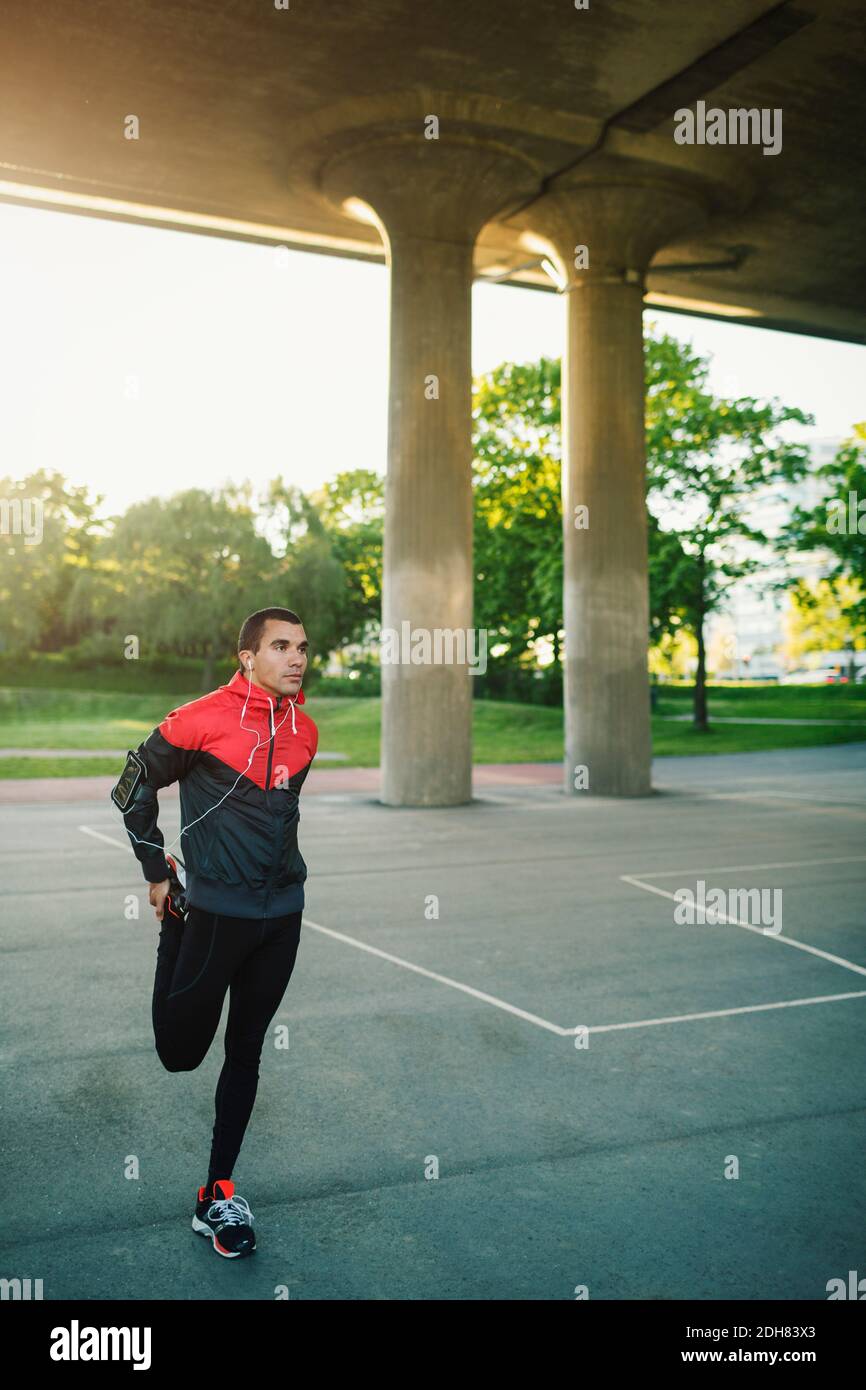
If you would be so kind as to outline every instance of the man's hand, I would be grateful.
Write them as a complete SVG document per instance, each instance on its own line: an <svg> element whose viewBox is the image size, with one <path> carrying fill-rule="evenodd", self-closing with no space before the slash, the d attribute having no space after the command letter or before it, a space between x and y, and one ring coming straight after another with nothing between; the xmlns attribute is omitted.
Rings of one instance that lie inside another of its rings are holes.
<svg viewBox="0 0 866 1390"><path fill-rule="evenodd" d="M163 918L165 901L168 895L170 888L170 879L163 880L165 881L150 884L149 893L149 900L151 905L155 908L157 919L162 922Z"/></svg>

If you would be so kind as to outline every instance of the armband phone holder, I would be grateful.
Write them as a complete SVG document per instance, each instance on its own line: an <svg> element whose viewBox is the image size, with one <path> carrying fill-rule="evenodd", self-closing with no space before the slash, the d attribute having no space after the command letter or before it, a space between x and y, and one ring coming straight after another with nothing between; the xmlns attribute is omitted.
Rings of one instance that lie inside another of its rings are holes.
<svg viewBox="0 0 866 1390"><path fill-rule="evenodd" d="M133 751L129 750L125 767L117 783L111 792L111 798L117 807L123 812L129 809L138 788L148 771L142 759Z"/></svg>

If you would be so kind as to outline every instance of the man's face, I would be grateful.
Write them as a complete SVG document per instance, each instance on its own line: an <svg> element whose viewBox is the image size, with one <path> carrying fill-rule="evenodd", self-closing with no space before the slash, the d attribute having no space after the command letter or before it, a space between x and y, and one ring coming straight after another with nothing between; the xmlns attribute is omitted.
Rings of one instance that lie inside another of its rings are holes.
<svg viewBox="0 0 866 1390"><path fill-rule="evenodd" d="M246 674L272 696L289 696L294 698L300 689L308 658L308 643L303 626L280 620L267 619L257 653L246 650L239 653ZM247 664L250 660L253 664L251 672L247 670Z"/></svg>

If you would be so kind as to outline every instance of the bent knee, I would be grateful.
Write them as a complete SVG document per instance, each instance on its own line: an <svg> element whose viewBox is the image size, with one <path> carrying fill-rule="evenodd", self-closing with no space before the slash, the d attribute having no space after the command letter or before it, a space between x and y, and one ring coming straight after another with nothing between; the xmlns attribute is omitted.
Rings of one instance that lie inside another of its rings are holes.
<svg viewBox="0 0 866 1390"><path fill-rule="evenodd" d="M165 1070L172 1072L191 1071L197 1069L203 1060L205 1054L179 1050L157 1044L156 1051Z"/></svg>

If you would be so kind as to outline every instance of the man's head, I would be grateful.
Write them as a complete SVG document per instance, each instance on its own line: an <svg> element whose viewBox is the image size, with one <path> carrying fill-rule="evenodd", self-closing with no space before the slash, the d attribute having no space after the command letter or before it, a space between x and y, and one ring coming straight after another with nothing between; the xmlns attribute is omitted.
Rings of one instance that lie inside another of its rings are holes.
<svg viewBox="0 0 866 1390"><path fill-rule="evenodd" d="M271 607L259 611L249 616L242 625L238 641L238 655L244 675L274 696L295 696L300 689L308 658L308 643L302 623L297 614L285 608Z"/></svg>

